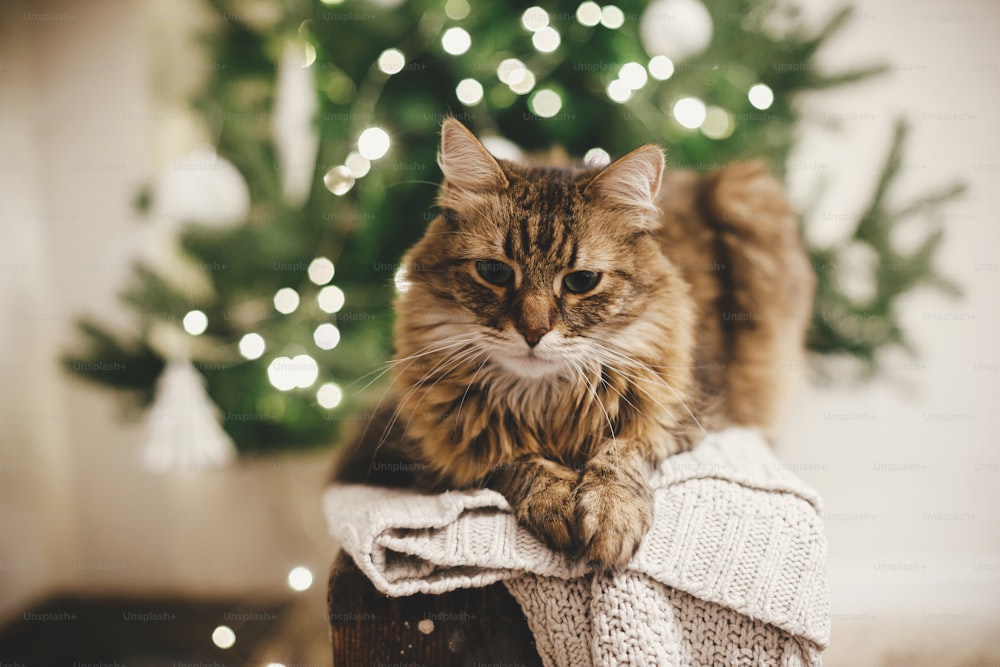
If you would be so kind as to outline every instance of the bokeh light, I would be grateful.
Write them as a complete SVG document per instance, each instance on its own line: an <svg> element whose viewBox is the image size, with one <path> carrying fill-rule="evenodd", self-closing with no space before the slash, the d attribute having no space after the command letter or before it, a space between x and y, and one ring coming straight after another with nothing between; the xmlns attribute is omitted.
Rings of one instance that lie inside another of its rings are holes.
<svg viewBox="0 0 1000 667"><path fill-rule="evenodd" d="M662 55L658 55L651 58L648 67L650 74L655 78L659 80L665 80L670 78L673 74L675 69L672 61L666 56Z"/></svg>
<svg viewBox="0 0 1000 667"><path fill-rule="evenodd" d="M212 641L218 648L225 649L231 648L236 643L236 636L234 631L229 626L221 625L213 629L212 637Z"/></svg>
<svg viewBox="0 0 1000 667"><path fill-rule="evenodd" d="M524 28L532 32L536 32L548 26L549 24L549 17L547 12L542 8L538 6L534 6L525 10L521 18L521 22Z"/></svg>
<svg viewBox="0 0 1000 667"><path fill-rule="evenodd" d="M286 287L278 290L274 297L274 305L276 310L283 314L289 314L293 312L298 308L300 301L299 294L292 288Z"/></svg>
<svg viewBox="0 0 1000 667"><path fill-rule="evenodd" d="M648 82L648 76L645 68L637 62L630 62L623 65L620 70L618 78L633 91L641 88Z"/></svg>
<svg viewBox="0 0 1000 667"><path fill-rule="evenodd" d="M462 55L471 47L471 36L467 31L459 27L451 27L442 36L442 45L445 51L452 55Z"/></svg>
<svg viewBox="0 0 1000 667"><path fill-rule="evenodd" d="M266 348L266 343L262 336L256 333L247 333L240 340L238 346L241 355L250 360L257 359L262 356Z"/></svg>
<svg viewBox="0 0 1000 667"><path fill-rule="evenodd" d="M468 78L460 81L456 88L456 96L464 105L471 106L478 104L482 100L484 93L483 86L474 79Z"/></svg>
<svg viewBox="0 0 1000 667"><path fill-rule="evenodd" d="M358 140L358 152L365 158L369 160L376 160L382 158L388 151L391 145L389 134L382 129L377 127L371 127L363 131Z"/></svg>
<svg viewBox="0 0 1000 667"><path fill-rule="evenodd" d="M313 576L310 570L303 566L297 566L291 570L288 576L288 586L294 590L299 592L307 590L312 586L313 580Z"/></svg>
<svg viewBox="0 0 1000 667"><path fill-rule="evenodd" d="M342 196L351 190L355 183L355 176L347 166L343 165L339 165L330 169L325 173L323 178L324 186L333 194L337 196Z"/></svg>
<svg viewBox="0 0 1000 667"><path fill-rule="evenodd" d="M625 17L623 11L615 5L607 5L602 8L600 22L605 27L611 29L616 29L621 27L624 23Z"/></svg>
<svg viewBox="0 0 1000 667"><path fill-rule="evenodd" d="M200 335L206 331L208 324L208 319L205 313L199 310L192 310L187 313L182 320L182 324L185 331L190 334L196 336Z"/></svg>
<svg viewBox="0 0 1000 667"><path fill-rule="evenodd" d="M769 109L774 100L774 95L772 89L764 83L759 83L754 85L749 89L748 98L751 104L757 109L764 110Z"/></svg>
<svg viewBox="0 0 1000 667"><path fill-rule="evenodd" d="M553 52L559 47L561 40L559 33L553 27L546 27L536 31L532 37L532 43L537 50L546 53Z"/></svg>
<svg viewBox="0 0 1000 667"><path fill-rule="evenodd" d="M540 89L529 99L529 106L534 114L544 118L550 118L556 115L562 107L562 100L558 93L549 89Z"/></svg>
<svg viewBox="0 0 1000 667"><path fill-rule="evenodd" d="M325 313L336 313L345 305L345 294L339 287L332 285L328 285L320 290L317 296L318 305Z"/></svg>
<svg viewBox="0 0 1000 667"><path fill-rule="evenodd" d="M629 100L633 93L632 89L620 79L616 79L607 86L606 92L609 98L613 101L619 103L623 103Z"/></svg>
<svg viewBox="0 0 1000 667"><path fill-rule="evenodd" d="M602 14L600 6L595 2L589 0L580 4L576 11L576 19L582 25L589 27L593 27L599 24L601 21Z"/></svg>
<svg viewBox="0 0 1000 667"><path fill-rule="evenodd" d="M405 55L399 49L391 48L382 52L379 57L377 63L380 70L385 73L391 75L398 73L405 67Z"/></svg>
<svg viewBox="0 0 1000 667"><path fill-rule="evenodd" d="M343 398L343 390L336 384L331 382L322 384L317 391L317 402L323 407L327 409L332 409L337 407L341 402Z"/></svg>
<svg viewBox="0 0 1000 667"><path fill-rule="evenodd" d="M707 113L705 104L699 99L692 97L684 97L677 101L674 106L672 111L674 117L681 126L690 129L698 129L705 121Z"/></svg>
<svg viewBox="0 0 1000 667"><path fill-rule="evenodd" d="M320 348L324 350L329 350L334 348L339 344L341 337L339 329L334 325L330 323L323 323L318 326L314 332L313 337L315 344Z"/></svg>

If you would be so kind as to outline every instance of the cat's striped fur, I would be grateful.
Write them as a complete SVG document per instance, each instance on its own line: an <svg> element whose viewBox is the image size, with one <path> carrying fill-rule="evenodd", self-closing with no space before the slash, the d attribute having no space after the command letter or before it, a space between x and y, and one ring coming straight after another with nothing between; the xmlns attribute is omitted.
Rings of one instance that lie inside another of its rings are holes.
<svg viewBox="0 0 1000 667"><path fill-rule="evenodd" d="M505 494L523 524L553 547L576 553L601 567L618 568L630 560L650 524L653 509L645 477L657 462L688 447L701 429L735 423L771 427L788 380L800 366L803 333L811 309L812 273L800 244L795 217L777 182L758 164L734 165L703 178L664 170L661 149L646 145L604 169L537 167L495 160L458 121L444 123L440 163L446 178L439 199L441 213L404 260L409 288L397 300L393 401L382 407L359 440L348 444L336 475L342 480L448 488L490 486ZM477 260L500 260L515 271L509 284L493 285L477 271ZM576 295L561 281L574 270L601 273L595 288Z"/></svg>

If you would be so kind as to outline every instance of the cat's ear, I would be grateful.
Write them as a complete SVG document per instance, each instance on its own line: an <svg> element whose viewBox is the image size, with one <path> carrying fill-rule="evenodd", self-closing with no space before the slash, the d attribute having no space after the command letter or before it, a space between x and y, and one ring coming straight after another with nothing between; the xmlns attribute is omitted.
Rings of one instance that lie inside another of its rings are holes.
<svg viewBox="0 0 1000 667"><path fill-rule="evenodd" d="M440 151L438 155L438 163L445 177L447 188L469 193L482 193L501 190L509 186L509 182L499 163L461 122L453 118L447 118L442 125L442 135Z"/></svg>
<svg viewBox="0 0 1000 667"><path fill-rule="evenodd" d="M662 149L656 145L648 144L632 151L602 170L586 187L585 192L613 208L644 209L651 212L656 210L655 198L659 190L664 169L664 157Z"/></svg>

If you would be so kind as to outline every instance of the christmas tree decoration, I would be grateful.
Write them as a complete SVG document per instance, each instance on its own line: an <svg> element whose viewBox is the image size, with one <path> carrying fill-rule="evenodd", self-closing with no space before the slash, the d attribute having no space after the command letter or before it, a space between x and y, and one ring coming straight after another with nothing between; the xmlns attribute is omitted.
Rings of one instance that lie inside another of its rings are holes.
<svg viewBox="0 0 1000 667"><path fill-rule="evenodd" d="M648 54L655 56L664 56L675 62L679 62L703 52L711 41L713 33L713 21L709 12L699 0L654 0L646 8L641 17L639 30L643 45Z"/></svg>
<svg viewBox="0 0 1000 667"><path fill-rule="evenodd" d="M168 363L157 383L155 397L145 416L146 437L141 449L141 461L144 467L154 472L203 470L220 467L230 463L236 458L235 446L220 424L218 410L206 393L204 378L188 359L175 359Z"/></svg>
<svg viewBox="0 0 1000 667"><path fill-rule="evenodd" d="M250 210L250 194L248 186L242 174L229 160L219 156L211 146L200 146L185 156L174 161L161 171L153 190L153 217L179 223L194 223L206 226L226 227L244 222Z"/></svg>
<svg viewBox="0 0 1000 667"><path fill-rule="evenodd" d="M82 344L66 361L71 370L118 362L121 373L79 373L87 379L125 391L143 405L153 401L163 369L176 356L161 343L164 322L187 340L206 400L231 416L222 425L242 456L331 444L349 415L384 392L386 362L391 356L392 298L411 284L399 260L432 218L440 172L436 162L441 121L451 114L470 127L497 158L566 154L597 167L647 142L666 147L670 168L704 171L737 159L762 158L782 178L803 122L811 120L798 100L881 74L884 65L828 71L817 63L817 52L850 22L850 9L839 11L817 28L784 0L654 0L625 0L613 4L560 0L538 6L446 0L383 0L361 4L346 1L208 0L220 17L206 41L212 68L192 104L207 126L218 131L216 144L167 167L153 185L153 217L179 221L169 229L184 260L158 256L138 262L121 295L137 318L128 331L81 319ZM877 376L885 353L910 346L897 310L902 297L923 286L955 290L933 267L941 235L940 212L963 188L950 185L909 202L888 204L905 148L905 123L901 121L885 168L873 186L872 201L840 241L808 248L819 280L809 346L821 371L831 358L857 361L860 378ZM901 243L900 231L915 232L916 242ZM909 261L913 271L880 270ZM804 211L804 237L816 222Z"/></svg>
<svg viewBox="0 0 1000 667"><path fill-rule="evenodd" d="M272 128L284 194L288 202L294 206L300 205L309 194L312 185L319 140L315 130L315 117L318 106L314 92L313 67L316 56L315 48L307 41L301 38L294 38L286 43L280 60L276 84L276 98Z"/></svg>

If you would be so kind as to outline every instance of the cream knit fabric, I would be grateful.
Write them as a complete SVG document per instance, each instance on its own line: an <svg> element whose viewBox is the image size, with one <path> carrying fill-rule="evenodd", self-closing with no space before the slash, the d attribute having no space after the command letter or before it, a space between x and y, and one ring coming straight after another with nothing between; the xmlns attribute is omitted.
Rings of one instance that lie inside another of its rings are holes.
<svg viewBox="0 0 1000 667"><path fill-rule="evenodd" d="M523 609L542 659L548 667L715 665L780 666L817 665L829 639L830 614L825 575L826 548L818 497L778 461L759 432L747 429L732 429L708 435L694 450L668 458L649 480L655 497L654 524L629 567L616 575L597 575L547 548L517 524L505 499L491 489L431 495L359 485L334 485L325 490L324 505L331 532L380 591L392 596L442 592L504 581Z"/></svg>

